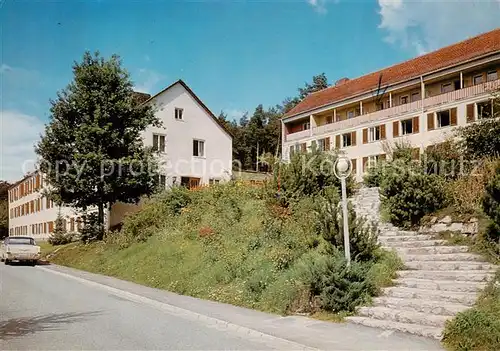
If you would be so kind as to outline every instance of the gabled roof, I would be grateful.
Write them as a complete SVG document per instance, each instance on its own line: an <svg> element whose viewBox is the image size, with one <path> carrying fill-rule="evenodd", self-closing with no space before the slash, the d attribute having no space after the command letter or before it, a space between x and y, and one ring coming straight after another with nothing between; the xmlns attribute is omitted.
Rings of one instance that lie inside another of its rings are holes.
<svg viewBox="0 0 500 351"><path fill-rule="evenodd" d="M181 78L156 94L152 96L142 103L144 104L148 103L157 97L170 89L176 85L179 84L184 87L184 88L195 100L207 113L223 130L225 132L232 138L233 136L231 132L226 128L211 111L199 98L189 87Z"/></svg>
<svg viewBox="0 0 500 351"><path fill-rule="evenodd" d="M348 81L340 85L327 88L309 95L301 102L286 114L284 117L289 117L324 106L325 105L376 89L379 83L380 76L384 85L397 83L420 77L427 73L453 66L462 62L500 51L500 28L491 31L446 47L375 72Z"/></svg>

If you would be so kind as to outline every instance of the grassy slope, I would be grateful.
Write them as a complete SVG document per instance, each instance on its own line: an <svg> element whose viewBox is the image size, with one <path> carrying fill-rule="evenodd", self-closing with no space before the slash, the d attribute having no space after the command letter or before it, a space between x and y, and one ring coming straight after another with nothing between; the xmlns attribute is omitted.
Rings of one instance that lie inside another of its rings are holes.
<svg viewBox="0 0 500 351"><path fill-rule="evenodd" d="M251 188L233 185L201 190L193 194L193 202L178 215L172 215L172 210L161 197L150 203L140 212L128 218L120 235L112 237L106 242L93 243L88 245L72 244L64 247L51 257L51 262L93 272L104 274L179 293L277 313L303 310L308 303L307 298L301 300L304 290L300 267L318 252L314 227L314 214L311 201L305 200L293 209L293 214L267 206L259 191ZM371 276L377 285L388 285L394 273L400 266L400 261L391 254L385 253L380 261L372 267ZM152 235L144 242L129 241L130 235L144 234L149 231ZM333 319L321 313L320 318Z"/></svg>

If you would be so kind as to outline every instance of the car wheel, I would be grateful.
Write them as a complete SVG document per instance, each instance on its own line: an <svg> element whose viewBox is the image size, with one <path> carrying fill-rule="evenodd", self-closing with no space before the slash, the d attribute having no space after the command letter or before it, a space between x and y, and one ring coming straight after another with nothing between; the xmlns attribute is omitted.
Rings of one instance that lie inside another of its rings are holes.
<svg viewBox="0 0 500 351"><path fill-rule="evenodd" d="M32 260L30 263L31 266L35 267L37 262L36 260Z"/></svg>
<svg viewBox="0 0 500 351"><path fill-rule="evenodd" d="M5 259L4 263L6 264L4 265L9 265L10 264L9 260Z"/></svg>

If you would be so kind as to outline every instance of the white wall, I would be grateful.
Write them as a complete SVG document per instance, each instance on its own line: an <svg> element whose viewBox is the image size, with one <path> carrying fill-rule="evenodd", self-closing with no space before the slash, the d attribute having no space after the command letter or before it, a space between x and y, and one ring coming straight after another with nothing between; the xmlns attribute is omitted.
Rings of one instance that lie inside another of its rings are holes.
<svg viewBox="0 0 500 351"><path fill-rule="evenodd" d="M177 182L180 183L180 177L200 177L202 185L208 183L210 178L225 180L230 179L232 167L232 138L222 128L192 96L181 84L177 84L153 99L152 102L158 109L156 113L163 123L163 128L150 127L142 134L146 145L151 146L153 142L153 133L166 135L166 153L161 156L161 161L164 165L162 174L167 175L167 183L171 185L173 177L177 177ZM193 156L193 139L205 140L205 157L200 157ZM183 120L175 120L175 107L183 109Z"/></svg>

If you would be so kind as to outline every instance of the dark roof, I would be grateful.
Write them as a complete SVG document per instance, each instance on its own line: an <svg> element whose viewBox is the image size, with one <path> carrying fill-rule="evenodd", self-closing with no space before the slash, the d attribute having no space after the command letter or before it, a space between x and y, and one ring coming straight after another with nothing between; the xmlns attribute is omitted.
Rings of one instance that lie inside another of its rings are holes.
<svg viewBox="0 0 500 351"><path fill-rule="evenodd" d="M219 120L212 112L202 101L190 88L182 79L179 79L156 94L150 97L148 100L144 101L144 103L148 103L149 102L153 99L165 92L174 86L178 84L182 85L188 92L196 101L209 115L223 130L225 132L232 138L233 137L232 133L228 130L224 124L219 121Z"/></svg>
<svg viewBox="0 0 500 351"><path fill-rule="evenodd" d="M345 82L340 85L327 88L309 95L301 102L286 114L285 118L318 108L325 105L356 95L368 92L378 87L379 82L379 78L382 77L382 84L393 84L416 78L431 72L453 66L462 62L496 52L500 50L500 28L491 31L432 52L389 67Z"/></svg>

